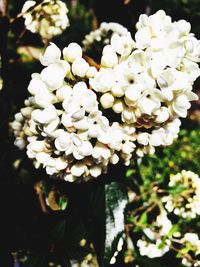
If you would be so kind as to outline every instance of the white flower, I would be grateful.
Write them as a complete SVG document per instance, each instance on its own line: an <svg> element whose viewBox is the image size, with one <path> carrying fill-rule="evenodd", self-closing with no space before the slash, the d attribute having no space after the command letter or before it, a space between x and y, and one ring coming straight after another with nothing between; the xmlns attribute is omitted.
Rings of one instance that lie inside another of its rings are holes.
<svg viewBox="0 0 200 267"><path fill-rule="evenodd" d="M54 63L49 65L49 66L42 70L41 75L42 80L46 83L47 86L53 89L58 89L63 84L64 78L67 72L69 72L70 68L70 66L68 62L61 60Z"/></svg>
<svg viewBox="0 0 200 267"><path fill-rule="evenodd" d="M158 248L162 241L160 240L157 241L156 244L152 243L148 243L147 241L139 239L137 242L137 247L138 245L139 251L141 256L146 256L150 258L154 258L161 257L167 252L169 251L169 247L170 246L166 245L162 249Z"/></svg>
<svg viewBox="0 0 200 267"><path fill-rule="evenodd" d="M40 123L44 124L48 124L54 120L57 119L57 115L58 116L55 107L51 105L52 106L47 107L43 110L41 110L37 109L33 110L32 115L33 120Z"/></svg>
<svg viewBox="0 0 200 267"><path fill-rule="evenodd" d="M120 36L127 35L128 31L126 28L121 25L117 23L112 22L106 23L108 22L102 22L99 28L91 32L87 35L85 37L82 43L83 43L83 48L84 50L87 54L94 49L101 45L106 45L109 41L110 37L111 39L114 33L118 34Z"/></svg>
<svg viewBox="0 0 200 267"><path fill-rule="evenodd" d="M36 2L34 1L28 0L30 1L26 1L23 6L22 11L22 13L24 13L36 4Z"/></svg>
<svg viewBox="0 0 200 267"><path fill-rule="evenodd" d="M44 55L40 55L40 61L43 66L47 66L51 64L56 62L56 61L60 60L61 56L61 52L59 48L53 43L50 43L50 44L45 51Z"/></svg>
<svg viewBox="0 0 200 267"><path fill-rule="evenodd" d="M148 27L144 27L142 28L136 32L135 36L136 42L136 46L138 49L142 49L146 48L150 45L151 41L151 33Z"/></svg>
<svg viewBox="0 0 200 267"><path fill-rule="evenodd" d="M36 4L36 2L34 1L26 1L22 9L23 18L25 19L25 25L28 30L34 33L39 33L44 41L51 39L54 36L61 34L69 25L69 20L67 15L68 11L67 7L65 3L59 0L55 1L51 0L43 0L40 4ZM45 59L41 59L43 64L46 66L48 63Z"/></svg>
<svg viewBox="0 0 200 267"><path fill-rule="evenodd" d="M73 74L78 76L80 77L84 77L89 69L89 64L82 58L76 58L73 63L72 66L72 70Z"/></svg>
<svg viewBox="0 0 200 267"><path fill-rule="evenodd" d="M162 257L165 253L169 251L170 247L170 240L164 240L164 243L161 249L159 246L163 242L162 238L163 236L167 236L172 227L172 222L168 219L167 214L165 210L161 210L161 213L156 217L156 220L153 224L152 230L151 228L146 228L143 230L144 234L148 237L148 242L145 238L137 240L137 244L141 256L146 256L150 258Z"/></svg>
<svg viewBox="0 0 200 267"><path fill-rule="evenodd" d="M72 63L78 58L82 58L82 48L76 43L70 43L68 46L63 49L63 53L64 59L66 59L68 62Z"/></svg>
<svg viewBox="0 0 200 267"><path fill-rule="evenodd" d="M183 191L175 195L171 195L163 197L163 201L165 204L165 208L170 212L174 211L173 212L177 215L184 218L196 218L197 215L200 215L200 179L198 175L190 171L188 171L182 170L182 172L175 175L170 176L169 188L170 187L174 187L180 184L181 184L186 188Z"/></svg>
<svg viewBox="0 0 200 267"><path fill-rule="evenodd" d="M112 68L113 67L118 64L118 59L117 55L110 45L106 45L108 46L105 46L103 50L103 54L101 60L101 65L103 66Z"/></svg>
<svg viewBox="0 0 200 267"><path fill-rule="evenodd" d="M85 170L85 165L82 163L76 163L76 164L72 166L71 171L72 175L79 177L82 175L83 175L83 174Z"/></svg>
<svg viewBox="0 0 200 267"><path fill-rule="evenodd" d="M100 72L98 72L94 78L95 79L90 79L90 84L94 89L96 92L100 92L104 93L110 90L114 85L116 81L115 71L109 69L105 69Z"/></svg>
<svg viewBox="0 0 200 267"><path fill-rule="evenodd" d="M130 33L125 34L127 35L121 36L116 33L112 35L111 41L111 45L114 51L119 54L123 56L126 56L130 54L130 53L133 49L135 45L135 43L131 37Z"/></svg>
<svg viewBox="0 0 200 267"><path fill-rule="evenodd" d="M86 37L84 51L92 52L91 42L98 50L102 43L105 47L101 47L102 55L98 63L91 67L92 60L85 60L82 54L82 49L77 43L72 43L65 47L62 54L58 47L52 44L47 48L43 56L40 56L41 62L45 67L42 72L33 74L28 89L31 96L25 103L26 108L21 110L21 115L17 115L12 125L16 139L15 143L20 147L27 146L27 153L37 168L41 165L45 168L48 174L57 176L67 181L74 181L87 180L106 172L109 163L116 164L120 159L128 166L132 157L142 157L146 154L154 154L156 146L169 146L177 138L180 128L180 117L185 117L192 101L197 99L197 95L192 92L193 83L200 74L200 70L197 63L200 57L200 44L193 34L189 33L190 26L186 21L173 22L163 11L159 11L151 16L142 15L137 24L138 31L134 41L129 32L114 24L102 24L100 28ZM29 143L43 140L45 144L43 151L36 151ZM42 32L46 29L55 33L50 22L43 18L41 22L44 26ZM50 8L47 4L52 0L45 0L45 15ZM27 21L31 24L32 18L28 11ZM65 5L60 4L65 11ZM39 27L33 23L32 27ZM57 25L62 24L60 19Z"/></svg>
<svg viewBox="0 0 200 267"><path fill-rule="evenodd" d="M100 102L103 107L103 108L107 109L112 107L115 99L111 93L106 93L102 95L100 99Z"/></svg>

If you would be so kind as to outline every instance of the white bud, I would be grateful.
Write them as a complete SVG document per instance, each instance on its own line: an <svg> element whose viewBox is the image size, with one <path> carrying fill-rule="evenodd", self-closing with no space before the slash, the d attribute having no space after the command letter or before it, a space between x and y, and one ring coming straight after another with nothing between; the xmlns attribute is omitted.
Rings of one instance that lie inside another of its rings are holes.
<svg viewBox="0 0 200 267"><path fill-rule="evenodd" d="M91 166L89 170L91 175L91 176L96 177L97 177L101 174L102 170L103 169L99 166L92 166L92 168Z"/></svg>
<svg viewBox="0 0 200 267"><path fill-rule="evenodd" d="M112 107L115 99L111 93L106 93L102 95L100 99L100 102L103 107L103 108L107 109Z"/></svg>
<svg viewBox="0 0 200 267"><path fill-rule="evenodd" d="M118 99L114 102L114 104L112 108L115 113L121 113L124 109L124 104L122 100Z"/></svg>
<svg viewBox="0 0 200 267"><path fill-rule="evenodd" d="M113 51L108 52L110 53L106 53L102 55L101 61L101 65L109 68L112 68L117 65L118 61L118 59L117 54Z"/></svg>
<svg viewBox="0 0 200 267"><path fill-rule="evenodd" d="M116 83L112 86L111 90L112 94L116 97L122 97L124 94L124 92L121 86L117 83Z"/></svg>
<svg viewBox="0 0 200 267"><path fill-rule="evenodd" d="M50 44L46 49L44 54L42 55L40 55L40 61L43 66L47 66L51 64L56 62L56 61L60 60L61 56L61 52L59 48L53 43L50 43Z"/></svg>
<svg viewBox="0 0 200 267"><path fill-rule="evenodd" d="M65 59L70 62L73 63L77 58L81 58L82 56L82 48L76 43L70 43L68 46L63 49L63 53L64 59Z"/></svg>
<svg viewBox="0 0 200 267"><path fill-rule="evenodd" d="M87 79L88 78L92 78L97 74L97 70L94 66L90 66L86 74Z"/></svg>
<svg viewBox="0 0 200 267"><path fill-rule="evenodd" d="M75 176L79 177L84 174L85 170L85 166L86 167L83 163L79 162L81 163L76 163L76 164L72 166L71 171L72 175Z"/></svg>
<svg viewBox="0 0 200 267"><path fill-rule="evenodd" d="M133 103L137 101L141 95L141 86L139 85L133 85L129 86L127 90L125 92L125 96L128 101L133 102Z"/></svg>
<svg viewBox="0 0 200 267"><path fill-rule="evenodd" d="M72 65L72 70L73 74L78 76L80 77L84 77L89 69L89 64L82 58L79 58L75 59L75 60Z"/></svg>
<svg viewBox="0 0 200 267"><path fill-rule="evenodd" d="M70 86L66 85L63 86L56 91L56 97L57 97L59 101L64 101L65 99L69 99L71 96L72 92L72 88Z"/></svg>

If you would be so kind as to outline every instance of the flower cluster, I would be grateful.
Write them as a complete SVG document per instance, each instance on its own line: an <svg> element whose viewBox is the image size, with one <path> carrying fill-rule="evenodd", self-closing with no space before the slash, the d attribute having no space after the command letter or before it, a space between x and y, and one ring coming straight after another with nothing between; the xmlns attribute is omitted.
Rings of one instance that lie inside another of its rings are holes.
<svg viewBox="0 0 200 267"><path fill-rule="evenodd" d="M33 33L39 33L41 36L43 40L49 40L53 38L53 37L62 33L69 25L69 20L67 15L68 11L68 9L65 3L59 0L45 0L41 2L43 3L37 4L36 1L30 0L31 1L26 1L22 9L23 18L25 19L25 25L27 29Z"/></svg>
<svg viewBox="0 0 200 267"><path fill-rule="evenodd" d="M116 33L120 36L123 36L127 34L128 32L128 30L120 24L113 22L108 22L110 23L104 22L102 22L99 27L99 28L93 31L86 35L82 43L83 43L83 51L87 53L92 50L94 49L96 50L98 46L99 45L104 46L108 44L109 44L111 38L114 33Z"/></svg>
<svg viewBox="0 0 200 267"><path fill-rule="evenodd" d="M59 176L67 181L72 181L77 180L80 176L87 180L91 177L96 177L105 172L109 162L115 164L119 159L116 153L120 148L123 136L121 130L116 127L115 124L110 125L108 120L98 108L98 103L96 93L89 89L83 78L92 77L96 73L96 69L90 66L82 57L82 49L77 43L71 43L68 47L64 48L63 53L64 59L61 59L61 51L56 45L52 44L47 48L43 56L40 57L40 61L45 67L40 74L36 73L32 74L32 78L28 87L28 91L33 96L25 101L26 107L15 115L15 120L12 124L16 138L15 143L20 149L26 146L28 158L34 159L36 168L42 165L46 170L47 174Z"/></svg>
<svg viewBox="0 0 200 267"><path fill-rule="evenodd" d="M177 193L177 194L170 195L163 197L162 201L165 203L165 207L168 212L173 212L177 215L184 218L196 218L197 215L200 215L200 179L198 175L191 171L188 171L182 170L182 172L177 174L170 177L169 187L175 187L179 185L183 186L184 187L182 191Z"/></svg>
<svg viewBox="0 0 200 267"><path fill-rule="evenodd" d="M109 163L115 164L121 159L127 166L134 154L141 157L145 154L154 153L156 147L170 145L179 132L180 122L179 117L185 117L191 101L198 97L191 91L193 82L200 73L198 66L195 62L199 59L200 49L199 43L192 34L189 34L189 24L182 21L172 23L170 19L162 10L149 17L141 16L137 25L139 29L134 40L126 30L116 27L121 34L113 33L110 45L105 46L102 52L100 69L88 64L88 56L84 57L82 49L77 43L71 43L61 51L55 44L51 44L40 58L41 64L45 67L42 72L33 74L28 89L32 97L26 100L26 106L16 118L12 125L17 138L15 142L20 148L26 145L28 157L34 159L36 167L43 166L49 175L57 175L68 181L74 181L81 177L86 180L92 177L96 177L105 172ZM144 40L141 36L144 30L149 32L149 40L143 45ZM107 29L115 29L112 23ZM153 29L159 25L159 31ZM172 62L165 60L173 58Z"/></svg>
<svg viewBox="0 0 200 267"><path fill-rule="evenodd" d="M153 225L153 229L149 228L142 229L144 234L143 238L138 240L137 243L139 250L141 256L147 256L150 258L160 257L164 255L165 253L169 251L170 247L170 240L167 239L162 247L159 246L163 243L163 237L168 234L171 228L172 228L172 224L170 220L168 219L167 214L165 210L162 210L160 214L156 217L156 220ZM150 243L149 239L150 240L152 241ZM147 236L148 240L146 238Z"/></svg>
<svg viewBox="0 0 200 267"><path fill-rule="evenodd" d="M186 233L180 241L181 241L182 245L186 248L187 248L188 252L190 252L196 256L199 257L200 253L200 240L197 234L195 233ZM191 267L193 266L196 267L200 266L200 260L197 260L193 263L186 258L183 258L182 260L182 264L186 266Z"/></svg>
<svg viewBox="0 0 200 267"><path fill-rule="evenodd" d="M127 128L131 127L136 129L135 133L136 155L141 156L146 153L154 153L154 147L163 145L164 146L172 144L174 138L176 138L179 131L180 122L179 117L186 117L187 111L190 107L190 101L197 99L197 95L192 92L192 86L195 80L200 74L200 70L197 63L200 58L200 43L190 31L190 24L183 20L176 22L171 22L171 18L166 15L164 11L159 11L152 16L141 15L137 24L138 29L135 36L135 41L131 38L130 33L122 36L116 33L114 33L109 44L104 47L102 54L100 71L89 81L92 88L101 95L100 102L103 108L114 114L119 118L121 126ZM127 157L127 165L129 162L129 157ZM131 139L128 143L132 143Z"/></svg>

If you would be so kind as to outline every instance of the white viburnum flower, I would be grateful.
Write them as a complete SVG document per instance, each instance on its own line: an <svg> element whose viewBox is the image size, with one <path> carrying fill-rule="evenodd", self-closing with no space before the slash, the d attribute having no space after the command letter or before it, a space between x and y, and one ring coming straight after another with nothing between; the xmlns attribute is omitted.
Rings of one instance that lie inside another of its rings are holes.
<svg viewBox="0 0 200 267"><path fill-rule="evenodd" d="M100 103L105 110L114 116L122 129L125 124L136 129L134 135L135 141L127 140L128 144L133 147L125 145L123 150L141 157L149 153L154 153L155 147L171 145L173 141L177 136L180 128L180 122L179 118L186 118L188 109L191 107L191 101L197 100L198 96L191 91L195 80L200 76L200 69L197 63L200 57L199 42L190 31L190 24L183 20L172 22L171 18L161 10L150 16L141 15L137 24L137 31L134 40L128 32L122 36L116 33L113 34L109 43L102 50L101 64L100 68L96 75L90 79L90 85L99 95ZM120 156L127 159L126 164L130 161L130 157L123 152ZM114 58L117 54L118 59Z"/></svg>
<svg viewBox="0 0 200 267"><path fill-rule="evenodd" d="M81 47L75 43L71 43L61 51L55 44L51 43L40 57L40 61L46 67L39 73L34 73L28 87L31 97L25 101L25 106L30 109L21 109L21 116L17 115L12 125L16 139L15 144L21 148L34 141L44 141L45 145L42 152L32 151L32 145L28 150L28 156L34 159L36 168L42 166L50 175L54 175L70 182L90 179L106 172L109 163L116 164L120 159L128 166L132 157L142 157L146 154L154 154L156 146L170 146L178 135L180 128L180 117L186 117L187 111L190 107L193 100L197 100L197 95L192 90L194 82L200 74L200 70L197 63L200 57L199 41L190 32L190 26L186 21L172 22L170 17L166 15L164 11L159 11L149 17L145 15L140 16L137 26L138 30L134 40L126 29L120 32L120 27L115 31L115 24L106 28L110 34L105 46L102 50L101 65L96 64L85 55ZM98 29L96 33L98 37L102 30ZM145 38L141 37L146 32ZM77 164L73 169L73 174L71 168ZM61 166L66 166L64 170Z"/></svg>
<svg viewBox="0 0 200 267"><path fill-rule="evenodd" d="M146 256L150 258L162 257L165 253L169 251L170 247L170 240L166 239L161 249L159 246L163 242L162 238L168 235L172 227L172 222L168 219L167 214L165 210L162 210L160 214L157 216L155 221L153 224L152 228L145 228L143 231L145 235L143 238L138 240L137 243L139 250L141 256ZM145 239L145 236L147 236L148 240Z"/></svg>
<svg viewBox="0 0 200 267"><path fill-rule="evenodd" d="M127 34L128 32L128 30L120 24L118 23L112 22L106 23L108 22L102 22L99 27L99 28L93 31L86 35L82 43L83 43L83 48L84 52L88 54L89 53L94 50L94 52L97 48L98 47L102 47L106 45L110 42L110 38L115 34L118 34L119 36L123 36Z"/></svg>
<svg viewBox="0 0 200 267"><path fill-rule="evenodd" d="M92 72L96 73L96 68L88 64L82 57L82 51L79 46L73 43L62 53L56 45L51 43L44 53L40 58L42 64L46 67L39 73L34 73L28 86L28 90L31 95L29 99L25 100L25 107L20 110L15 116L15 120L11 125L16 137L15 144L21 149L26 148L27 156L33 160L36 168L43 167L49 176L56 176L69 182L87 180L93 177L97 177L106 171L109 163L116 164L119 159L118 154L123 141L123 130L117 125L112 124L102 113L99 109L99 104L96 93L88 87L88 83L85 76L89 68L92 68ZM78 51L76 58L73 49ZM61 56L64 55L64 60Z"/></svg>
<svg viewBox="0 0 200 267"><path fill-rule="evenodd" d="M26 29L34 33L36 33L40 34L43 40L47 41L51 39L55 36L61 34L69 25L69 20L67 15L68 11L68 9L65 3L59 0L44 0L39 4L35 1L26 1L22 9L23 18L25 19L25 23ZM43 64L46 64L45 60ZM49 53L49 51L45 52Z"/></svg>
<svg viewBox="0 0 200 267"><path fill-rule="evenodd" d="M163 197L163 201L165 204L165 208L170 212L172 212L178 216L185 218L195 219L199 214L200 216L200 179L198 175L191 171L182 170L182 172L175 175L170 175L169 187L175 187L179 185L180 184L184 187L183 191L177 194L165 196Z"/></svg>

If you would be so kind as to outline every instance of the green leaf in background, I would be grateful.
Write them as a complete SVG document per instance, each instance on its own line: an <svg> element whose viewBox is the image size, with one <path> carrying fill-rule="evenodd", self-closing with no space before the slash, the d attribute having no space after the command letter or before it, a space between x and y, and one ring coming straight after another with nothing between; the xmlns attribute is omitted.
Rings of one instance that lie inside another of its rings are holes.
<svg viewBox="0 0 200 267"><path fill-rule="evenodd" d="M177 185L179 186L175 186L168 189L168 192L173 195L176 195L182 192L186 189L188 189L183 185Z"/></svg>
<svg viewBox="0 0 200 267"><path fill-rule="evenodd" d="M124 212L128 201L127 197L127 193L124 185L118 182L112 182L112 183L98 187L96 194L96 198L93 204L95 204L96 208L95 217L95 227L96 231L95 238L95 247L96 249L100 267L104 267L108 266L111 259L113 255L117 249L118 242L124 231Z"/></svg>

